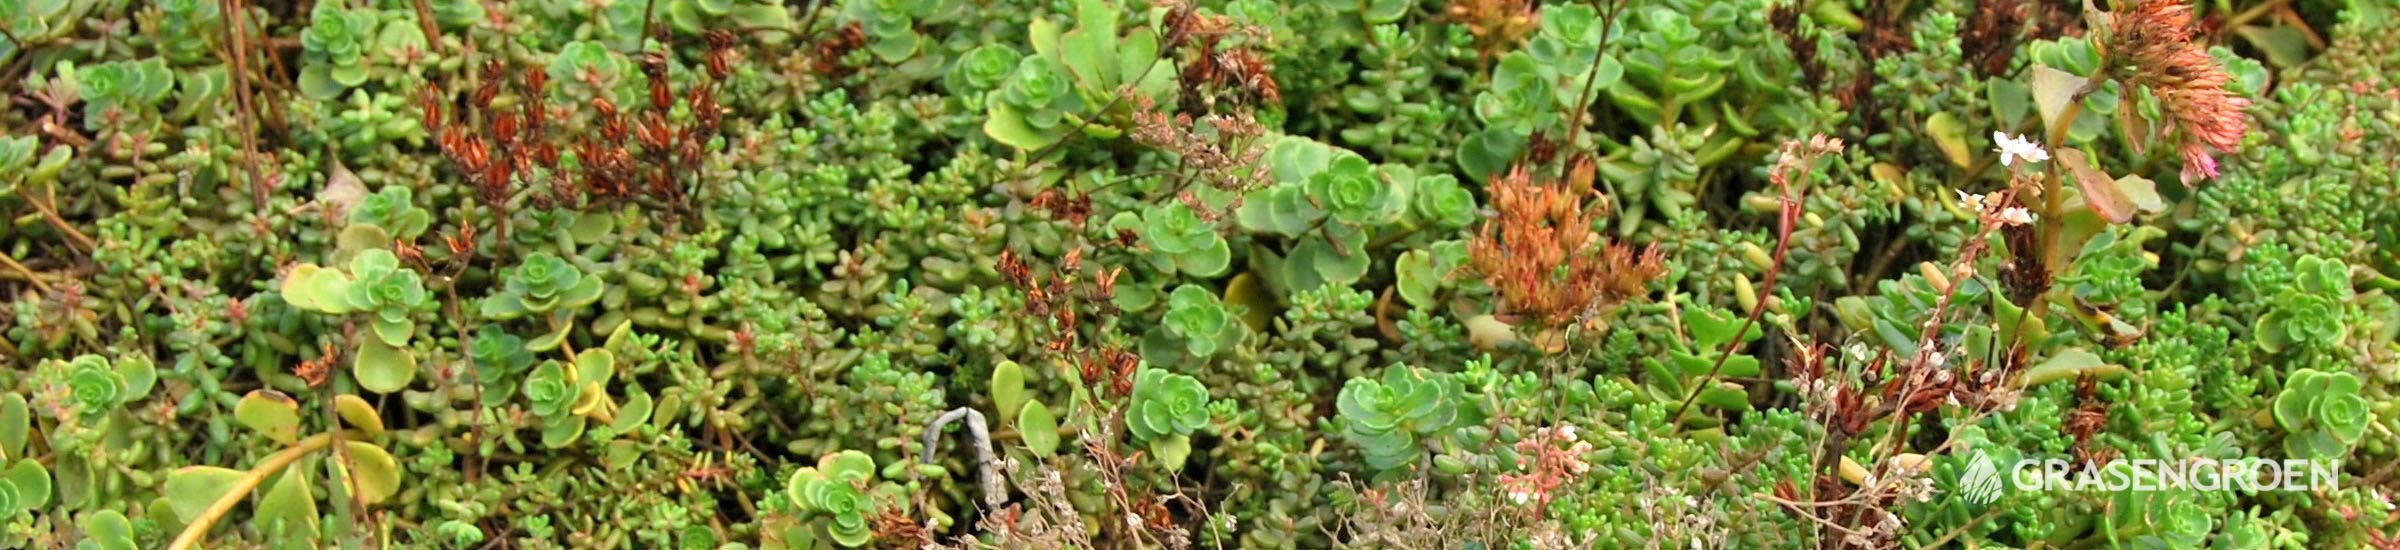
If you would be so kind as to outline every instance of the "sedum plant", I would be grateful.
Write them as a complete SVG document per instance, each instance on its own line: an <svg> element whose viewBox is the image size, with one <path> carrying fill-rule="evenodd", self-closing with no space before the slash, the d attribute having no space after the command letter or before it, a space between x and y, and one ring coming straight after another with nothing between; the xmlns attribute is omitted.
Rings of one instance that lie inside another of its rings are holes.
<svg viewBox="0 0 2400 550"><path fill-rule="evenodd" d="M814 467L802 468L792 474L786 482L786 494L801 511L820 518L811 523L817 535L845 547L865 546L875 536L871 519L884 508L894 486L876 481L877 473L873 458L859 451L843 451L822 456Z"/></svg>
<svg viewBox="0 0 2400 550"><path fill-rule="evenodd" d="M1000 143L1024 151L1044 149L1077 133L1111 139L1130 127L1125 115L1143 101L1164 101L1172 97L1174 78L1171 60L1162 59L1160 34L1146 23L1124 30L1118 8L1101 0L1074 0L1072 28L1063 29L1049 18L1036 18L1028 28L1033 54L1020 61L1014 74L1001 88L1001 100L988 102L988 117L983 126L985 134ZM1119 94L1130 92L1132 99L1119 99Z"/></svg>
<svg viewBox="0 0 2400 550"><path fill-rule="evenodd" d="M1208 389L1197 378L1153 368L1140 369L1134 382L1125 417L1126 428L1136 442L1142 442L1163 467L1170 471L1180 469L1192 450L1190 436L1210 423L1210 397Z"/></svg>
<svg viewBox="0 0 2400 550"><path fill-rule="evenodd" d="M383 394L399 391L413 381L417 368L415 356L408 346L417 329L415 316L430 306L431 297L417 272L402 266L389 250L377 248L362 251L353 256L345 271L305 263L294 267L284 281L280 294L285 302L301 310L330 315L366 314L371 335L360 345L353 373L364 387Z"/></svg>
<svg viewBox="0 0 2400 550"><path fill-rule="evenodd" d="M2272 411L2275 423L2285 430L2284 449L2290 457L2305 459L2326 459L2344 456L2364 435L2375 415L2361 392L2363 385L2359 378L2348 372L2328 372L2305 368L2293 372L2284 382L2284 388L2274 399Z"/></svg>
<svg viewBox="0 0 2400 550"><path fill-rule="evenodd" d="M259 3L0 0L0 73L20 75L0 122L0 460L0 548L1570 547L1627 548L1690 540L1728 547L2229 548L2379 547L2400 530L2387 464L2399 463L2400 175L2400 98L2386 92L2400 54L2400 10L2381 2L1889 2L1747 0L1274 2L765 0L317 2L305 12ZM2327 461L2339 485L2295 491L1984 490L2016 460L2055 461L2099 473L2230 456Z"/></svg>
<svg viewBox="0 0 2400 550"><path fill-rule="evenodd" d="M308 25L300 37L304 58L300 69L299 90L316 99L332 99L365 84L370 76L367 56L376 39L380 20L378 12L366 9L348 8L339 3L319 3L311 10Z"/></svg>
<svg viewBox="0 0 2400 550"><path fill-rule="evenodd" d="M1354 378L1345 383L1338 394L1336 422L1343 437L1358 449L1369 467L1380 471L1411 467L1426 459L1429 445L1439 445L1462 420L1472 417L1465 413L1475 406L1460 384L1449 375L1396 364L1386 369L1380 379Z"/></svg>

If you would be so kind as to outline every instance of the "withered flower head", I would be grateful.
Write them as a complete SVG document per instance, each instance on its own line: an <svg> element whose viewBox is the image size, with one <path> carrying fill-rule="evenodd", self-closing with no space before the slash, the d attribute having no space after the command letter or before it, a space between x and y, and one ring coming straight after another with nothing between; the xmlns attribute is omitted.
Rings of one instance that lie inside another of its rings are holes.
<svg viewBox="0 0 2400 550"><path fill-rule="evenodd" d="M1599 209L1588 207L1583 194L1557 182L1538 182L1521 166L1491 183L1491 204L1499 214L1486 222L1469 247L1471 265L1499 295L1502 314L1528 319L1553 327L1564 326L1588 312L1605 310L1647 293L1647 284L1664 273L1663 257L1655 245L1638 252L1626 244L1606 242L1593 228Z"/></svg>
<svg viewBox="0 0 2400 550"><path fill-rule="evenodd" d="M2128 82L2148 89L2160 102L2181 141L2179 149L2185 163L2181 178L2187 186L2218 175L2212 153L2231 151L2238 147L2248 127L2243 111L2251 102L2225 89L2231 78L2193 37L2191 7L2183 0L2142 0L2131 9L2115 13L2103 45L2114 67L2122 67Z"/></svg>

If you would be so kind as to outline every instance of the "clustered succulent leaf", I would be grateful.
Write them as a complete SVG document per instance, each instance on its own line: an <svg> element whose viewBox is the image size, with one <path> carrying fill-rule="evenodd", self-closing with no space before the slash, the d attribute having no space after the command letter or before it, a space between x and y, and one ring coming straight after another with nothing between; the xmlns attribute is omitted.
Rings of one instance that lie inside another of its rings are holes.
<svg viewBox="0 0 2400 550"><path fill-rule="evenodd" d="M2363 436L2375 414L2361 393L2364 384L2354 375L2347 372L2326 372L2310 369L2299 369L2286 378L2284 388L2275 398L2273 408L2275 421L2286 430L2285 449L2290 455L2299 458L2324 459L2342 456Z"/></svg>
<svg viewBox="0 0 2400 550"><path fill-rule="evenodd" d="M1338 420L1344 437L1358 448L1368 466L1381 471L1414 465L1427 455L1426 442L1440 441L1462 417L1461 407L1473 407L1460 384L1449 375L1403 366L1385 369L1382 379L1354 378L1344 384L1337 398Z"/></svg>
<svg viewBox="0 0 2400 550"><path fill-rule="evenodd" d="M501 292L484 300L480 309L483 315L495 319L512 319L527 315L537 315L586 306L598 299L603 287L599 278L587 275L568 260L548 253L536 253L529 256L510 273Z"/></svg>
<svg viewBox="0 0 2400 550"><path fill-rule="evenodd" d="M352 88L364 85L370 76L367 53L377 35L377 28L380 21L378 12L366 9L349 8L340 3L319 3L311 10L308 27L299 36L305 54L299 77L299 90L321 100L335 98Z"/></svg>
<svg viewBox="0 0 2400 550"><path fill-rule="evenodd" d="M0 548L804 548L955 545L1006 547L1642 547L1696 540L1723 547L2376 548L2400 531L2386 465L2400 461L2400 171L2400 98L2385 91L2400 57L2400 10L2388 2L2119 0L2077 9L2054 2L1515 1L714 0L315 2L306 9L200 1L0 0L0 66L13 76L0 158L0 390ZM2293 490L2029 488L1992 480L2022 459L2135 478L2134 464L2230 464L2234 458L2301 461L2336 481Z"/></svg>
<svg viewBox="0 0 2400 550"><path fill-rule="evenodd" d="M844 451L823 456L814 467L800 469L787 478L786 493L804 512L823 516L821 528L827 538L845 547L863 546L875 536L869 521L879 505L874 496L876 472L873 458L859 451Z"/></svg>
<svg viewBox="0 0 2400 550"><path fill-rule="evenodd" d="M125 405L143 399L151 390L157 379L153 364L147 358L131 357L112 360L102 355L80 355L69 361L50 360L44 369L56 373L74 411L87 418L96 417L120 410Z"/></svg>

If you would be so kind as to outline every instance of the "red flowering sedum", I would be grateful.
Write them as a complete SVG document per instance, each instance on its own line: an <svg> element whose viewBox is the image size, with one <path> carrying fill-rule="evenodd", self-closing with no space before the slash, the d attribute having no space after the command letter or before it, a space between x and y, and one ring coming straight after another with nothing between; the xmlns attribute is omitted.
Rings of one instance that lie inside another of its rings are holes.
<svg viewBox="0 0 2400 550"><path fill-rule="evenodd" d="M2248 128L2243 111L2251 102L2225 89L2231 78L2201 46L2193 42L2192 9L2184 0L2143 0L2132 8L2115 14L2104 44L2115 66L2125 68L2125 80L2148 90L2159 100L2180 138L2179 150L2185 163L2181 178L2187 185L2218 175L2213 153L2235 150Z"/></svg>

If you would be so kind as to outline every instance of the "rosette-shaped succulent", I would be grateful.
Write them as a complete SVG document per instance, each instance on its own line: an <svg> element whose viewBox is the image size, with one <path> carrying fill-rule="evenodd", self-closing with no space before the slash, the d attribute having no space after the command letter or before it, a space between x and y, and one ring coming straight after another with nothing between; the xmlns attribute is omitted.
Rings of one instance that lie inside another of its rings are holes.
<svg viewBox="0 0 2400 550"><path fill-rule="evenodd" d="M1129 213L1121 214L1112 222L1121 228L1131 226L1150 249L1147 256L1162 269L1181 272L1201 277L1211 277L1223 274L1229 266L1231 255L1229 245L1213 224L1202 219L1187 206L1178 202L1148 208L1135 220Z"/></svg>
<svg viewBox="0 0 2400 550"><path fill-rule="evenodd" d="M387 346L403 347L413 334L415 326L412 315L428 302L429 296L420 278L413 270L402 268L393 254L380 248L360 252L351 263L351 271L354 281L347 286L344 297L352 310L373 314L372 329Z"/></svg>
<svg viewBox="0 0 2400 550"><path fill-rule="evenodd" d="M1512 135L1525 136L1545 127L1557 120L1555 77L1530 56L1522 52L1513 52L1502 57L1492 76L1492 88L1478 94L1474 101L1474 112L1491 127L1504 129Z"/></svg>
<svg viewBox="0 0 2400 550"><path fill-rule="evenodd" d="M2338 346L2346 339L2348 328L2344 321L2347 311L2346 302L2355 292L2348 278L2348 267L2340 260L2329 260L2313 255L2300 257L2292 266L2293 286L2275 295L2271 311L2257 320L2254 328L2260 347L2273 353L2291 349L2325 349Z"/></svg>
<svg viewBox="0 0 2400 550"><path fill-rule="evenodd" d="M531 409L537 416L548 417L563 415L571 409L577 400L579 392L565 368L556 361L545 361L528 374L524 381L523 391L531 405Z"/></svg>
<svg viewBox="0 0 2400 550"><path fill-rule="evenodd" d="M0 472L0 519L13 519L24 513L37 509L48 501L52 487L50 473L41 463L30 460L19 460L12 466Z"/></svg>
<svg viewBox="0 0 2400 550"><path fill-rule="evenodd" d="M980 46L959 57L945 76L945 85L954 93L977 93L996 89L1007 82L1012 73L1019 65L1022 54L1006 44L994 43Z"/></svg>
<svg viewBox="0 0 2400 550"><path fill-rule="evenodd" d="M603 97L626 74L631 63L622 59L601 42L582 40L569 43L559 49L546 69L552 82L557 83L569 90L581 90L585 93Z"/></svg>
<svg viewBox="0 0 2400 550"><path fill-rule="evenodd" d="M526 257L521 265L508 275L503 292L484 300L480 309L485 316L495 319L513 319L531 313L537 314L587 305L598 299L602 289L601 282L597 277L587 276L570 262L548 252L537 252Z"/></svg>
<svg viewBox="0 0 2400 550"><path fill-rule="evenodd" d="M1381 380L1353 379L1346 383L1337 398L1337 409L1345 437L1358 446L1368 465L1379 470L1393 469L1419 461L1426 451L1420 440L1438 438L1452 428L1459 416L1463 389L1447 375L1404 366L1395 366L1385 371Z"/></svg>
<svg viewBox="0 0 2400 550"><path fill-rule="evenodd" d="M74 403L79 409L87 411L104 411L117 404L123 396L126 381L113 370L105 359L95 355L86 355L77 358L68 364L67 384Z"/></svg>
<svg viewBox="0 0 2400 550"><path fill-rule="evenodd" d="M497 405L516 392L516 386L521 379L516 374L522 372L535 361L535 356L526 346L525 340L493 324L485 324L477 331L468 354L474 361L483 383L492 386L496 391L486 393L487 405Z"/></svg>
<svg viewBox="0 0 2400 550"><path fill-rule="evenodd" d="M1180 469L1191 451L1189 435L1207 425L1210 415L1208 389L1195 378L1154 368L1144 368L1136 375L1126 419L1128 429L1135 439L1146 443L1150 455L1167 470Z"/></svg>
<svg viewBox="0 0 2400 550"><path fill-rule="evenodd" d="M1209 417L1208 406L1210 398L1207 388L1191 376L1166 372L1160 369L1142 369L1137 375L1132 394L1130 408L1126 418L1129 431L1139 440L1145 441L1187 436L1206 425Z"/></svg>
<svg viewBox="0 0 2400 550"><path fill-rule="evenodd" d="M1018 109L1027 125L1037 130L1048 130L1062 123L1065 116L1080 108L1080 96L1075 92L1072 79L1064 67L1049 58L1037 56L1021 59L1014 76L1003 89L1003 100L1010 106Z"/></svg>
<svg viewBox="0 0 2400 550"><path fill-rule="evenodd" d="M1352 225L1367 226L1389 223L1399 211L1393 184L1385 178L1362 156L1344 151L1336 156L1326 169L1310 177L1307 190L1310 197L1335 219Z"/></svg>
<svg viewBox="0 0 2400 550"><path fill-rule="evenodd" d="M141 399L148 394L156 379L154 367L147 358L131 357L112 362L106 357L86 354L67 361L51 361L55 373L68 391L70 402L77 411L87 416L101 415L115 410L123 404Z"/></svg>
<svg viewBox="0 0 2400 550"><path fill-rule="evenodd" d="M1477 207L1473 194L1458 182L1456 178L1448 174L1436 174L1416 179L1414 191L1414 209L1419 218L1440 228L1453 229L1466 227L1477 219Z"/></svg>
<svg viewBox="0 0 2400 550"><path fill-rule="evenodd" d="M2286 452L2295 458L2309 459L2343 457L2364 434L2375 414L2362 394L2362 382L2349 372L2328 372L2301 368L2286 379L2284 389L2275 399L2273 411L2276 422L2288 432L2285 442Z"/></svg>
<svg viewBox="0 0 2400 550"><path fill-rule="evenodd" d="M387 185L376 193L364 197L348 214L348 221L353 224L371 224L384 230L389 237L404 240L412 240L426 231L430 223L430 213L413 204L413 190L403 185Z"/></svg>
<svg viewBox="0 0 2400 550"><path fill-rule="evenodd" d="M1039 149L1057 141L1073 130L1069 117L1083 108L1082 98L1076 90L1073 77L1061 63L1049 57L1037 55L1023 58L1017 64L1013 73L998 91L998 100L990 102L990 118L985 127L987 134L1004 144L1021 149Z"/></svg>
<svg viewBox="0 0 2400 550"><path fill-rule="evenodd" d="M846 450L822 457L816 467L800 469L789 478L786 489L790 498L804 512L825 516L822 535L843 546L854 547L865 545L873 536L869 516L874 510L874 502L868 488L874 479L875 465L873 459L864 453Z"/></svg>
<svg viewBox="0 0 2400 550"><path fill-rule="evenodd" d="M1168 308L1162 320L1167 331L1183 343L1183 351L1194 357L1208 357L1222 350L1239 344L1243 336L1242 328L1236 320L1236 313L1232 311L1211 291L1196 285L1186 284L1178 287L1170 294Z"/></svg>
<svg viewBox="0 0 2400 550"><path fill-rule="evenodd" d="M304 93L319 99L332 99L350 88L364 84L369 76L364 54L368 45L375 38L378 19L375 11L360 9L345 9L340 2L324 2L316 5L311 14L310 25L300 36L306 59L299 80L299 87Z"/></svg>
<svg viewBox="0 0 2400 550"><path fill-rule="evenodd" d="M139 108L156 105L164 99L174 85L174 74L162 58L153 57L136 62L119 61L96 65L74 71L80 97L85 100L85 116L87 128L96 129L108 119L110 110Z"/></svg>

